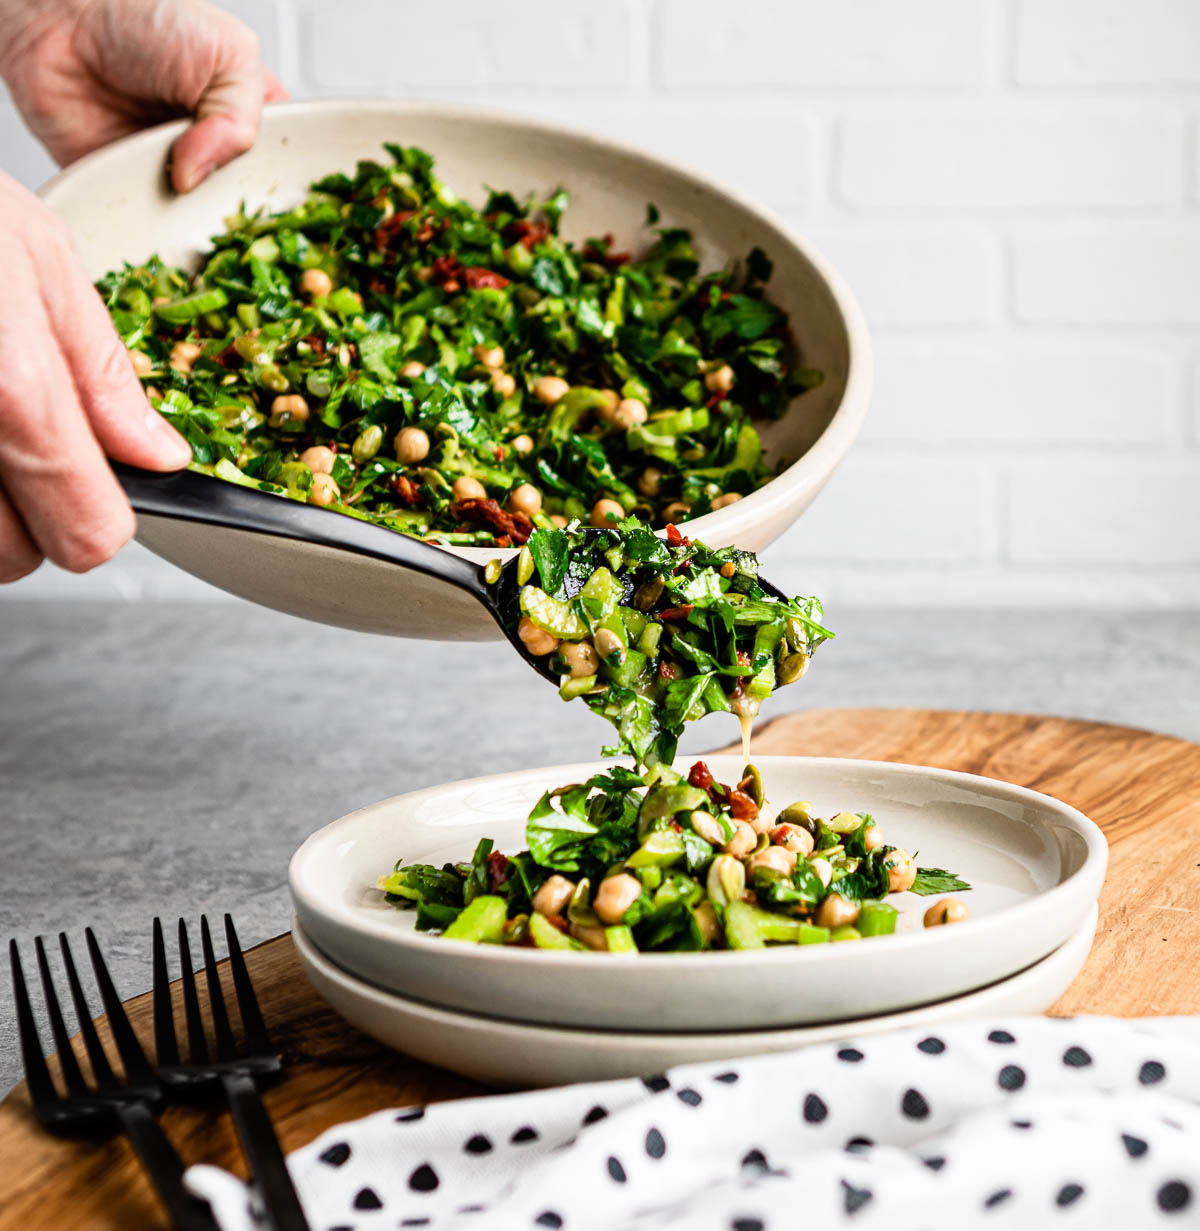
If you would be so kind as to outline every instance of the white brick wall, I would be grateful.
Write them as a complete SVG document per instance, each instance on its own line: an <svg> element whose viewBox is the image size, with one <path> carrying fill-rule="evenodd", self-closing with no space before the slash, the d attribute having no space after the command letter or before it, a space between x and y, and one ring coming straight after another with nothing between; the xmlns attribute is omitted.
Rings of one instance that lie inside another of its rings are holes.
<svg viewBox="0 0 1200 1231"><path fill-rule="evenodd" d="M563 120L652 148L733 184L775 208L831 257L861 297L877 347L877 394L861 442L816 505L768 555L773 571L837 603L1200 605L1200 3L1196 0L697 0L528 0L517 8L485 0L340 0L226 0L255 27L280 76L296 96L381 94L464 100ZM6 594L196 595L208 590L136 549L83 580L45 570ZM0 164L31 185L48 175L50 163L0 102Z"/></svg>

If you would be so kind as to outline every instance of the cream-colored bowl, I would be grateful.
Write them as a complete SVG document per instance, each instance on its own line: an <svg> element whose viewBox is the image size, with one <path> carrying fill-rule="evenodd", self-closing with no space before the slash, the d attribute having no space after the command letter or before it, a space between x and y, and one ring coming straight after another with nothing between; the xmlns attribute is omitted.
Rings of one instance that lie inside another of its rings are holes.
<svg viewBox="0 0 1200 1231"><path fill-rule="evenodd" d="M284 104L268 108L256 146L185 197L168 192L163 168L182 123L167 124L127 138L74 164L43 187L42 197L69 225L92 277L152 254L188 266L239 203L281 209L302 199L311 181L363 158L384 158L384 141L421 145L435 156L440 177L467 199L481 200L488 185L543 194L562 184L571 194L562 229L573 241L613 231L619 248L644 244L647 203L657 204L664 222L693 230L704 268L715 268L760 246L775 263L769 294L788 313L804 364L824 371L824 384L796 400L781 420L762 430L768 460L798 459L765 487L734 505L690 522L687 532L711 544L761 549L785 530L814 499L852 444L864 417L871 385L871 360L866 326L851 293L827 261L766 210L659 157L559 126L480 110L394 101L326 101ZM482 640L499 636L492 619L467 594L406 569L315 544L143 515L137 536L151 550L216 586L279 610L360 630L420 638ZM481 549L449 549L483 562L498 552Z"/></svg>

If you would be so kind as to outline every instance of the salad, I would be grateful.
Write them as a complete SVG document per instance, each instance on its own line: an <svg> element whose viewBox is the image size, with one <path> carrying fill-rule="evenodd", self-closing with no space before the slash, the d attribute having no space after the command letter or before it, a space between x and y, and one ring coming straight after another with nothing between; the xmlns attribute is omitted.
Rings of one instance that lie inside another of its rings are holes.
<svg viewBox="0 0 1200 1231"><path fill-rule="evenodd" d="M654 525L700 515L738 500L771 478L752 417L778 418L793 397L820 382L821 373L800 366L790 344L786 316L764 296L772 264L757 248L740 265L702 274L689 231L658 224L653 206L647 216L656 238L636 259L607 235L574 246L558 234L568 195L561 189L542 202L491 190L482 210L464 202L435 176L432 156L420 149L388 144L389 162L361 161L353 175L332 174L314 184L305 202L277 214L241 211L226 220L195 275L151 259L108 274L98 285L151 402L192 444L195 469L446 544L521 545L537 527L565 526L572 518L607 526L634 512Z"/></svg>
<svg viewBox="0 0 1200 1231"><path fill-rule="evenodd" d="M844 811L823 820L803 801L776 812L765 796L760 772L748 762L739 782L720 784L702 760L684 775L671 768L682 726L716 710L738 714L748 755L749 726L761 703L775 689L803 677L815 648L829 637L819 599L781 597L760 585L756 556L731 547L715 551L669 526L662 540L632 518L608 530L584 532L577 526L535 531L518 558L520 637L533 656L548 656L562 677L561 696L582 699L617 728L618 741L604 753L631 756L634 763L546 792L527 817L525 850L507 856L483 838L469 862L435 866L400 862L377 882L390 904L416 909L416 926L452 939L550 949L634 953L835 942L892 934L898 914L887 895L900 892L937 893L971 887L943 869L919 869L909 852L887 843L872 815ZM964 921L970 912L963 902L947 897L926 912L926 927Z"/></svg>
<svg viewBox="0 0 1200 1231"><path fill-rule="evenodd" d="M662 539L632 518L615 528L584 532L579 526L535 531L518 559L521 641L533 656L547 656L562 677L560 695L567 700L578 697L617 728L618 740L604 755L630 755L642 769L672 762L683 725L712 712L730 712L742 719L745 738L762 701L777 688L802 678L816 647L833 635L821 624L822 608L818 598L779 598L759 585L757 556L735 548L712 549L681 534L672 523Z"/></svg>
<svg viewBox="0 0 1200 1231"><path fill-rule="evenodd" d="M872 815L845 811L821 820L806 802L796 802L776 813L764 796L760 773L751 765L737 784L716 783L706 763L698 760L685 776L661 764L645 775L618 766L583 782L548 791L530 812L526 828L527 849L509 856L495 850L491 839L480 840L469 862L442 866L400 864L378 882L389 903L416 909L416 926L452 939L558 950L594 950L618 953L736 949L848 941L894 933L898 910L885 897L908 890L924 895L971 887L942 869L918 869L909 852L888 844ZM960 900L946 898L926 913L925 926L963 921L970 913Z"/></svg>

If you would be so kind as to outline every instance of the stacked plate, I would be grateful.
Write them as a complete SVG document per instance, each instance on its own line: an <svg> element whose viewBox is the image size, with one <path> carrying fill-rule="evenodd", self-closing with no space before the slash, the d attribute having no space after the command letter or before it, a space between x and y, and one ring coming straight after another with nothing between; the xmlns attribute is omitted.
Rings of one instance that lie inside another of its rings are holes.
<svg viewBox="0 0 1200 1231"><path fill-rule="evenodd" d="M966 1017L1043 1011L1065 991L1085 961L1094 932L1108 849L1100 830L1078 811L1045 795L990 779L926 767L825 758L776 757L757 759L767 794L778 807L805 798L820 816L844 810L872 813L889 842L917 853L920 865L951 869L969 882L970 923L924 930L921 916L931 900L911 894L892 896L901 913L896 935L846 944L700 953L626 955L543 951L447 941L415 930L415 913L388 906L374 884L398 861L436 864L467 859L480 837L491 837L500 851L523 850L525 815L547 788L584 780L601 767L591 762L469 780L400 796L350 814L314 834L294 856L289 869L297 951L317 991L351 1023L387 1044L425 1061L495 1084L542 1085L651 1073L679 1063L790 1049L801 1045ZM706 758L717 780L737 780L739 759Z"/></svg>

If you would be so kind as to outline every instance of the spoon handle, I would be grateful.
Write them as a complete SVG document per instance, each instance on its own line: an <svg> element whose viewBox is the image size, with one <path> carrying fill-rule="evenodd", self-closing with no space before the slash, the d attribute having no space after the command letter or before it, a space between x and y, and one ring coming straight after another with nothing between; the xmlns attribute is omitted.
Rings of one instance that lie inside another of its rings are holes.
<svg viewBox="0 0 1200 1231"><path fill-rule="evenodd" d="M146 471L115 462L111 465L135 512L306 541L360 554L430 575L469 592L495 613L481 567L440 548L372 523L300 503L290 499L187 470L165 473Z"/></svg>

